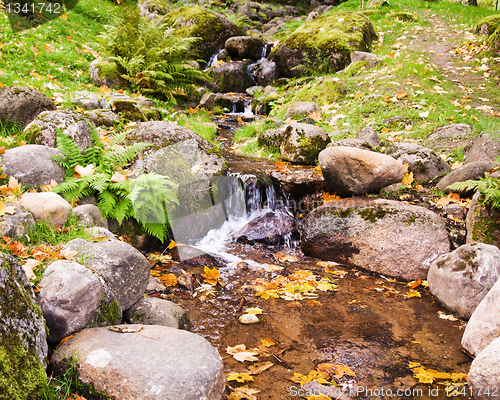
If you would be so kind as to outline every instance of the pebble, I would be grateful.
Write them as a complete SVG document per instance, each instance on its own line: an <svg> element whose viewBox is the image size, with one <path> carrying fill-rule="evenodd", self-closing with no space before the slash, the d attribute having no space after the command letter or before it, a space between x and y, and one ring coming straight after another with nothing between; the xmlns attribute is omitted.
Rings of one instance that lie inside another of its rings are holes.
<svg viewBox="0 0 500 400"><path fill-rule="evenodd" d="M239 319L240 323L245 324L252 324L260 322L259 318L256 315L252 314L244 314L239 317Z"/></svg>

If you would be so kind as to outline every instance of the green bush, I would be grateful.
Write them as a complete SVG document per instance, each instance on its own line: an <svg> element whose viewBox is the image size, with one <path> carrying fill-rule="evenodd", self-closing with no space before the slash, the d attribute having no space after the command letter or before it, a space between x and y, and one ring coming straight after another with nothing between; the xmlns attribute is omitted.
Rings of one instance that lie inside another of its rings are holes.
<svg viewBox="0 0 500 400"><path fill-rule="evenodd" d="M161 18L154 20L141 16L136 8L131 10L123 8L123 12L116 20L115 25L105 25L105 32L101 33L98 38L99 43L105 48L105 55L110 62L101 62L102 66L101 75L106 76L118 75L130 84L131 88L146 94L161 94L170 100L175 92L190 91L197 80L204 78L204 73L192 63L193 55L191 51L191 45L199 38L180 38L175 35L175 30Z"/></svg>

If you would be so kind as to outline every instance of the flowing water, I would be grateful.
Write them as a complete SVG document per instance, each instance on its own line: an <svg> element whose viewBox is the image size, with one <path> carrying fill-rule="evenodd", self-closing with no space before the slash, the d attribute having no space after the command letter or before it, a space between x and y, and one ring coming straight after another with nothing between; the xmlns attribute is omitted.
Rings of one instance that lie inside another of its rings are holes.
<svg viewBox="0 0 500 400"><path fill-rule="evenodd" d="M200 286L197 291L181 285L171 286L161 295L185 307L194 332L205 337L218 349L227 372L245 373L253 364L264 362L273 363L270 368L252 376L254 380L246 383L228 382L224 399L236 388L246 385L261 392L254 394L257 399L299 399L301 394L312 394L301 390L300 385L290 380L297 373L307 375L323 363L342 365L354 370L355 376L344 375L336 380L347 391L342 395L331 386L315 387L334 398L383 399L389 398L420 399L445 399L455 385L462 394L467 393L462 381L438 380L430 384L419 383L409 365L413 362L441 372L467 373L472 359L459 349L465 322L453 319L437 303L426 287L415 287L422 297L410 297L408 284L354 269L348 266L324 263L303 255L298 244L289 241L286 246L272 247L257 243L253 245L237 243L232 240L232 234L265 212L283 212L287 205L286 199L265 178L265 170L271 167L267 161L244 159L228 153L232 172L227 179L229 197L226 202L227 220L192 245L201 251L212 255L193 262L168 262L156 265L154 273L161 278L169 273L197 278L203 274L204 265L216 266L221 274L217 288ZM296 287L289 299L257 296L256 279L267 282L292 279L297 271L310 271L318 282L322 277L338 285L335 291L316 291L317 296L300 296ZM247 349L260 348L256 361L239 362L226 351L227 347L244 344ZM246 309L256 306L262 310L259 323L244 326L238 319ZM275 344L267 348L262 346L261 339L271 339ZM455 391L455 398L470 398Z"/></svg>

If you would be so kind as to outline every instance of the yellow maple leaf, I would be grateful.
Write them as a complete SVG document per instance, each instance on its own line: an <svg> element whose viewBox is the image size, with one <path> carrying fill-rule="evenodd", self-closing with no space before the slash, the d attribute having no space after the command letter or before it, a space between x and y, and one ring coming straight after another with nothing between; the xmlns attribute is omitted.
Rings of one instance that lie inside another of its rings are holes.
<svg viewBox="0 0 500 400"><path fill-rule="evenodd" d="M235 381L242 383L246 382L253 381L254 381L253 377L248 373L241 373L235 372L231 372L228 374L227 381L237 380Z"/></svg>
<svg viewBox="0 0 500 400"><path fill-rule="evenodd" d="M263 338L265 339L261 339L262 346L263 345L267 347L270 347L276 344L276 342L269 338Z"/></svg>
<svg viewBox="0 0 500 400"><path fill-rule="evenodd" d="M245 312L249 314L256 314L254 315L262 314L262 309L261 309L257 307L253 307L251 308L247 308Z"/></svg>
<svg viewBox="0 0 500 400"><path fill-rule="evenodd" d="M220 273L215 267L211 269L209 267L205 266L204 267L204 271L205 273L201 275L204 277L206 282L215 285L218 283L218 278L220 277Z"/></svg>
<svg viewBox="0 0 500 400"><path fill-rule="evenodd" d="M177 285L178 281L176 276L173 274L167 274L159 276L160 281L166 286L173 286Z"/></svg>
<svg viewBox="0 0 500 400"><path fill-rule="evenodd" d="M333 375L333 377L337 379L341 379L345 375L349 376L356 377L355 372L349 367L344 365L338 364L323 363L318 365L317 370L325 376Z"/></svg>
<svg viewBox="0 0 500 400"><path fill-rule="evenodd" d="M414 289L410 289L406 294L408 298L419 297L419 298L421 297L421 293Z"/></svg>
<svg viewBox="0 0 500 400"><path fill-rule="evenodd" d="M177 243L173 240L171 240L171 241L167 248L169 249L167 250L170 250L177 246Z"/></svg>
<svg viewBox="0 0 500 400"><path fill-rule="evenodd" d="M403 164L403 165L405 173L403 178L401 184L407 186L412 185L410 184L414 181L413 174L413 173L408 171L408 164Z"/></svg>
<svg viewBox="0 0 500 400"><path fill-rule="evenodd" d="M329 192L324 192L323 195L323 202L326 203L339 200L341 199L340 197L334 194L335 195L330 195Z"/></svg>
<svg viewBox="0 0 500 400"><path fill-rule="evenodd" d="M253 395L260 392L261 391L256 389L250 388L246 385L241 387L237 388L229 395L228 400L240 400L244 399L249 400L258 400L256 399L258 398Z"/></svg>

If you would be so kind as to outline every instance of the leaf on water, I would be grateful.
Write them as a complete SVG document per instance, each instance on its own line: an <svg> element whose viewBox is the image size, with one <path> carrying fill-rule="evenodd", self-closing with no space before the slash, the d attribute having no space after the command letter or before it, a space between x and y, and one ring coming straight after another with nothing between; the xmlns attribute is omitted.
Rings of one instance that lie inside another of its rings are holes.
<svg viewBox="0 0 500 400"><path fill-rule="evenodd" d="M278 261L282 263L291 262L297 262L300 260L295 256L282 253L274 253L273 255Z"/></svg>
<svg viewBox="0 0 500 400"><path fill-rule="evenodd" d="M240 400L244 399L249 400L259 400L253 395L260 392L260 390L250 388L246 385L241 387L237 388L229 395L228 400Z"/></svg>
<svg viewBox="0 0 500 400"><path fill-rule="evenodd" d="M445 320L455 321L459 320L459 319L450 314L447 314L441 311L438 311L438 317Z"/></svg>
<svg viewBox="0 0 500 400"><path fill-rule="evenodd" d="M253 377L248 373L241 373L235 372L231 372L228 374L227 381L237 380L235 381L242 383L246 382L253 381L254 381Z"/></svg>
<svg viewBox="0 0 500 400"><path fill-rule="evenodd" d="M261 309L257 307L252 307L254 308L247 308L245 312L249 314L256 314L254 315L262 314L262 309Z"/></svg>
<svg viewBox="0 0 500 400"><path fill-rule="evenodd" d="M408 283L407 286L408 286L413 289L414 289L422 284L422 283L421 279L417 279L419 280L413 281Z"/></svg>
<svg viewBox="0 0 500 400"><path fill-rule="evenodd" d="M314 306L322 306L322 303L316 300L309 300L308 303L309 305Z"/></svg>
<svg viewBox="0 0 500 400"><path fill-rule="evenodd" d="M357 377L355 373L350 367L344 365L338 364L323 363L318 365L317 370L322 373L326 373L330 376L331 375L336 379L341 379L345 375L353 377Z"/></svg>
<svg viewBox="0 0 500 400"><path fill-rule="evenodd" d="M242 344L231 347L232 346L227 346L226 351L227 353L232 355L237 353L239 352L246 351L246 345Z"/></svg>
<svg viewBox="0 0 500 400"><path fill-rule="evenodd" d="M244 351L246 352L242 352L236 353L232 355L237 361L242 362L249 361L251 362L258 361L258 358L254 356L258 355L258 352L252 351Z"/></svg>
<svg viewBox="0 0 500 400"><path fill-rule="evenodd" d="M95 170L95 166L92 164L90 164L85 167L78 165L77 164L74 168L74 171L77 173L72 176L76 178L80 178L83 176L89 175L93 175Z"/></svg>
<svg viewBox="0 0 500 400"><path fill-rule="evenodd" d="M214 266L211 270L208 266L204 266L204 272L206 273L202 274L202 275L207 283L215 285L218 283L218 278L220 277L220 273Z"/></svg>
<svg viewBox="0 0 500 400"><path fill-rule="evenodd" d="M332 274L339 277L340 278L344 278L348 273L348 271L338 270L330 270L328 269L324 271L331 274Z"/></svg>
<svg viewBox="0 0 500 400"><path fill-rule="evenodd" d="M409 362L409 368L413 370L414 376L421 383L432 384L436 380L451 380L455 382L467 379L467 374L461 373L454 373L440 372L436 370L432 369L428 369L424 367L419 363L413 362Z"/></svg>
<svg viewBox="0 0 500 400"><path fill-rule="evenodd" d="M164 275L159 276L160 281L166 286L175 286L178 284L178 280L175 274L166 274Z"/></svg>
<svg viewBox="0 0 500 400"><path fill-rule="evenodd" d="M330 261L317 261L317 263L316 264L321 267L326 268L334 267L339 265L338 263Z"/></svg>
<svg viewBox="0 0 500 400"><path fill-rule="evenodd" d="M278 343L269 338L263 338L265 339L261 339L262 346L263 345L267 347L270 347L277 344Z"/></svg>
<svg viewBox="0 0 500 400"><path fill-rule="evenodd" d="M330 373L323 372L316 370L312 370L306 375L298 373L294 373L294 375L290 380L301 385L303 385L308 382L313 381L317 382L321 384L331 384L329 374Z"/></svg>
<svg viewBox="0 0 500 400"><path fill-rule="evenodd" d="M274 365L272 362L267 361L265 362L260 362L249 366L248 369L249 373L253 375L257 375L270 368Z"/></svg>
<svg viewBox="0 0 500 400"><path fill-rule="evenodd" d="M288 168L286 163L282 161L278 161L274 164L278 167L277 168L273 170L281 173L289 173L291 172Z"/></svg>

